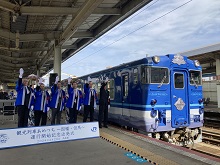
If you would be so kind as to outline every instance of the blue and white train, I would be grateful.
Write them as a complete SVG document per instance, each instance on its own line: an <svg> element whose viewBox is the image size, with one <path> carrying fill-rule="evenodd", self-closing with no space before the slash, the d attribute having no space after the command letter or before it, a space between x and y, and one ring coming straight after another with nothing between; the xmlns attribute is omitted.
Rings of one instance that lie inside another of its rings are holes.
<svg viewBox="0 0 220 165"><path fill-rule="evenodd" d="M139 60L127 63L108 69L80 77L82 85L89 78L94 82L94 86L98 92L101 85L101 81L108 79L108 90L110 91L111 101L111 107L109 111L109 121L117 123L123 126L127 126L139 130L146 131L149 136L167 141L179 145L186 145L190 143L202 142L202 132L204 108L202 97L202 68L197 60L194 61L178 54L169 54L164 56L157 56L144 58ZM96 116L98 113L98 106L95 111Z"/></svg>

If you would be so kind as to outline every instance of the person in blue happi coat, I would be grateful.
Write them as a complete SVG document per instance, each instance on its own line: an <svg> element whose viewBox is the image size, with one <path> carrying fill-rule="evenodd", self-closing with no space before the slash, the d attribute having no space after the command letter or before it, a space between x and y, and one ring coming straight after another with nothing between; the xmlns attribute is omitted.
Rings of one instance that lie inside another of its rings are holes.
<svg viewBox="0 0 220 165"><path fill-rule="evenodd" d="M77 84L74 80L72 83L72 87L71 84L71 78L68 78L68 93L69 97L67 101L66 107L69 108L69 123L76 123L77 121L77 116L78 112L81 108L81 106L83 102L83 96L81 90L77 89Z"/></svg>
<svg viewBox="0 0 220 165"><path fill-rule="evenodd" d="M29 113L30 109L33 104L34 98L34 94L30 87L28 87L28 79L23 78L24 69L20 68L19 73L20 73L19 78L16 84L17 97L15 103L16 109L17 107L18 115L18 127L27 127L28 125L28 121Z"/></svg>
<svg viewBox="0 0 220 165"><path fill-rule="evenodd" d="M96 106L97 95L96 90L92 88L93 84L90 80L88 84L87 82L84 86L84 113L83 122L86 122L89 114L90 114L90 122L94 121L94 109Z"/></svg>
<svg viewBox="0 0 220 165"><path fill-rule="evenodd" d="M65 92L62 90L61 86L61 82L59 81L59 77L57 76L54 84L51 89L51 96L50 107L52 111L52 114L51 125L55 125L55 118L56 120L56 124L60 124L61 118L61 114L64 109L65 104L66 100Z"/></svg>
<svg viewBox="0 0 220 165"><path fill-rule="evenodd" d="M49 93L45 90L45 87L43 83L43 79L41 78L40 78L36 88L35 91L35 101L33 111L34 109L34 116L35 126L39 126L41 121L41 126L46 125L47 119L47 111L49 111L49 105L50 97Z"/></svg>

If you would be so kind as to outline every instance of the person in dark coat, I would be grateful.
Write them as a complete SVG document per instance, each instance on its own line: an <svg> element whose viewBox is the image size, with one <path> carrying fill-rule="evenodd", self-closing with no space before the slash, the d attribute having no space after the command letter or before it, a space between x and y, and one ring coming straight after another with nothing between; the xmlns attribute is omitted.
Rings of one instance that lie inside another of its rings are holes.
<svg viewBox="0 0 220 165"><path fill-rule="evenodd" d="M106 83L102 83L102 85L100 89L100 93L99 108L99 127L102 128L102 127L103 113L104 115L104 127L108 128L108 106L109 92L105 89L107 89L106 85L107 85Z"/></svg>
<svg viewBox="0 0 220 165"><path fill-rule="evenodd" d="M0 99L4 99L4 94L2 88L0 91Z"/></svg>

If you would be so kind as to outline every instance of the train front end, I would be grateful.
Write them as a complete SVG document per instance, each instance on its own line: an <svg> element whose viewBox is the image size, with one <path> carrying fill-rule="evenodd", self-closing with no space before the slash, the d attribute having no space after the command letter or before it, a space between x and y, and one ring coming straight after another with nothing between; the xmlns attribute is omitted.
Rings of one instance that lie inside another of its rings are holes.
<svg viewBox="0 0 220 165"><path fill-rule="evenodd" d="M197 143L202 141L202 133L201 128L203 125L203 117L204 111L202 99L202 86L201 81L202 73L202 69L198 61L191 60L186 57L179 55L174 55L170 55L153 57L151 62L152 66L147 68L150 68L148 72L150 78L158 82L153 84L151 79L148 88L148 95L146 99L147 103L151 105L150 110L151 120L146 121L147 127L147 132L156 138L164 140L181 146L191 144ZM160 67L160 72L154 75L154 70Z"/></svg>

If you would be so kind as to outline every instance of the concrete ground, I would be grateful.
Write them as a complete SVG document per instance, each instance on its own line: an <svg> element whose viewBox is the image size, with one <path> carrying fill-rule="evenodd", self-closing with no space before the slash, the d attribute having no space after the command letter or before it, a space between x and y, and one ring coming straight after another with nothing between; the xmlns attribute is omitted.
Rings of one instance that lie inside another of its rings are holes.
<svg viewBox="0 0 220 165"><path fill-rule="evenodd" d="M80 140L73 141L53 143L44 144L21 147L8 149L4 149L0 150L0 165L14 165L12 164L21 165L59 165L63 164L66 165L70 164L79 165L88 165L86 164L95 165L116 165L120 164L122 165L126 164L131 165L140 164L140 162L137 162L137 159L133 159L130 157L126 156L127 151L124 150L100 138L96 138L92 139ZM0 122L0 129L9 128L17 128L17 120L13 121L6 120L3 125ZM63 114L63 119L61 123L64 124L65 122L65 114ZM148 162L141 162L144 164L151 164ZM81 120L80 116L78 120ZM47 122L50 124L50 121Z"/></svg>
<svg viewBox="0 0 220 165"><path fill-rule="evenodd" d="M82 140L63 142L46 144L29 146L27 147L14 148L10 149L0 150L0 165L14 165L12 164L21 165L62 165L60 164L66 165L70 164L79 165L116 165L120 164L122 165L126 164L130 165L141 164L124 155L126 151L99 138ZM151 164L146 162L143 164Z"/></svg>

